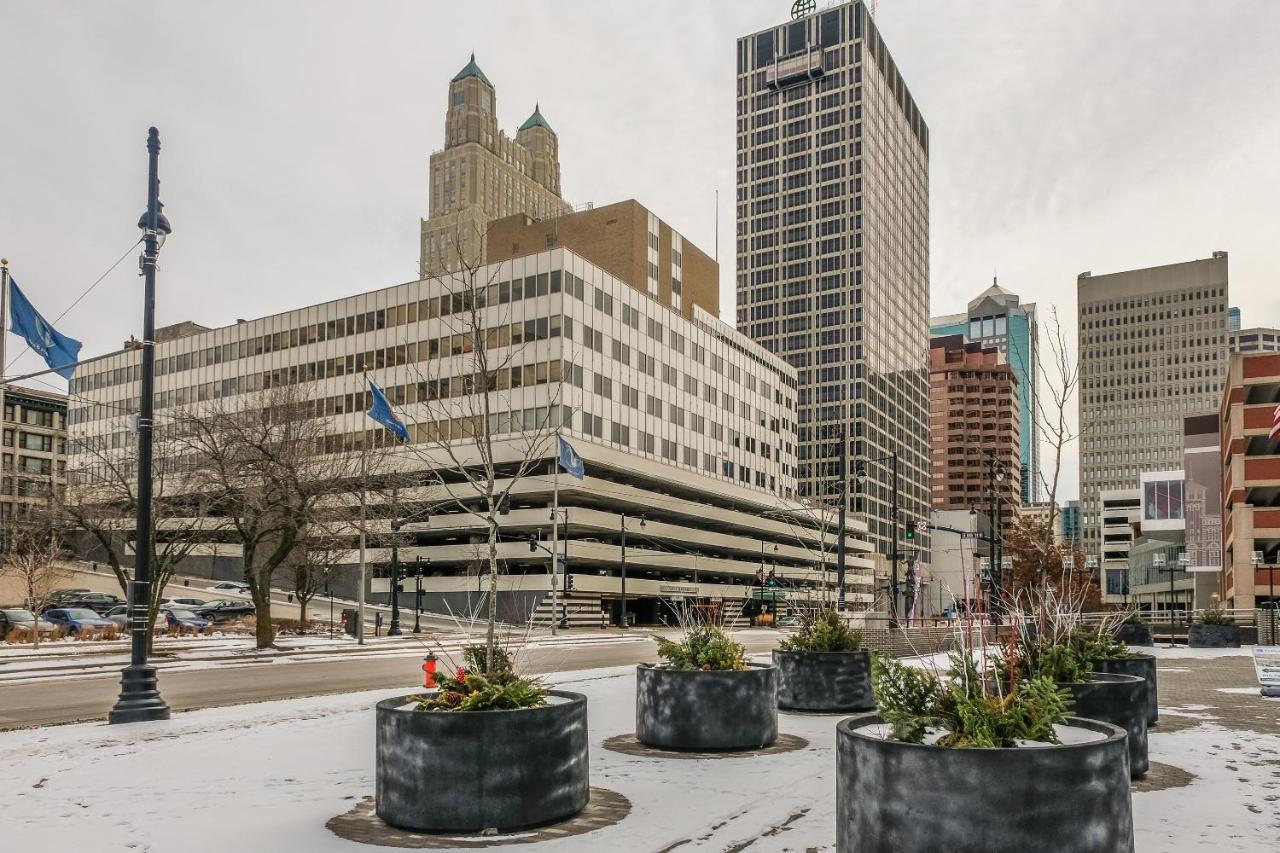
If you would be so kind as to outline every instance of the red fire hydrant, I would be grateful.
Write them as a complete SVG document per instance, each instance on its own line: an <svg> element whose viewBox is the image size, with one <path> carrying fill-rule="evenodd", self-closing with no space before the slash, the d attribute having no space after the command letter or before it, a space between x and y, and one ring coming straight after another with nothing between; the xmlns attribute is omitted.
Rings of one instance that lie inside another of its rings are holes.
<svg viewBox="0 0 1280 853"><path fill-rule="evenodd" d="M438 687L435 679L437 668L437 658L433 653L429 653L424 659L424 663L422 667L425 675L424 684L424 689L433 689Z"/></svg>

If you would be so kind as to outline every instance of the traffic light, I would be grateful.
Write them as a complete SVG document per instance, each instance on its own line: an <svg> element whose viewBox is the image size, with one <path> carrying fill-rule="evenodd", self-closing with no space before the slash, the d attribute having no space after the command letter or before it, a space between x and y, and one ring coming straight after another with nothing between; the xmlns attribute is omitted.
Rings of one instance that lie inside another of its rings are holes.
<svg viewBox="0 0 1280 853"><path fill-rule="evenodd" d="M911 526L907 526L905 533L905 537L908 542L914 541L915 537L915 528Z"/></svg>
<svg viewBox="0 0 1280 853"><path fill-rule="evenodd" d="M574 574L565 574L565 591L572 591L574 588Z"/></svg>

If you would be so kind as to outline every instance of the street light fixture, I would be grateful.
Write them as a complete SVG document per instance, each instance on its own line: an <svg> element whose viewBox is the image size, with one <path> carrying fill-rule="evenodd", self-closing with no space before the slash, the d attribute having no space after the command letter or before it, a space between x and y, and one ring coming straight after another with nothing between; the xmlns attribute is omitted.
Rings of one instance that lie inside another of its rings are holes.
<svg viewBox="0 0 1280 853"><path fill-rule="evenodd" d="M131 634L130 664L122 671L120 696L108 716L109 724L170 719L170 709L160 695L156 671L147 661L147 635L150 628L152 513L152 483L155 359L155 283L159 248L172 230L159 198L158 158L160 147L158 129L151 127L148 134L149 171L147 209L137 225L144 230L144 251L141 258L141 271L144 278L144 308L138 424L138 447L134 575L129 587L129 618Z"/></svg>

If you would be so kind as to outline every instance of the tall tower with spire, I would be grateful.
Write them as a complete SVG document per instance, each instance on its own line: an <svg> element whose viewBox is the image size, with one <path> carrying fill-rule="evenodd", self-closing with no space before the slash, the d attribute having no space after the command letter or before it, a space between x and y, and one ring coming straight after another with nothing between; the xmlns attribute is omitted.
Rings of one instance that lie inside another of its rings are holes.
<svg viewBox="0 0 1280 853"><path fill-rule="evenodd" d="M421 277L440 275L484 261L488 225L493 220L521 213L539 220L569 212L572 208L560 195L559 139L537 105L512 140L499 128L496 115L496 89L472 56L467 64L450 80L445 127L445 148L430 156L429 197L429 218L421 222Z"/></svg>

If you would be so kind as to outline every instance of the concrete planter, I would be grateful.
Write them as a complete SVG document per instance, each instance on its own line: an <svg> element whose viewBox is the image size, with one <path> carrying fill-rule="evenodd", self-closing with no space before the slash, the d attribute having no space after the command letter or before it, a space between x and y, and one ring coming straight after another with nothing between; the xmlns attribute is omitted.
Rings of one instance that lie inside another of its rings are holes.
<svg viewBox="0 0 1280 853"><path fill-rule="evenodd" d="M837 726L837 850L841 853L901 853L905 851L981 851L985 853L1021 853L1052 850L1056 853L1130 853L1134 850L1131 801L1124 730L1102 722L1072 718L1067 725L1101 737L1084 743L997 749L959 749L901 743L858 731L862 727L883 722L875 713L843 719Z"/></svg>
<svg viewBox="0 0 1280 853"><path fill-rule="evenodd" d="M1236 648L1240 646L1240 627L1235 625L1225 625L1193 624L1189 627L1188 640L1188 646L1195 648Z"/></svg>
<svg viewBox="0 0 1280 853"><path fill-rule="evenodd" d="M1115 636L1127 645L1134 646L1153 646L1154 642L1150 626L1142 623L1123 623L1115 630Z"/></svg>
<svg viewBox="0 0 1280 853"><path fill-rule="evenodd" d="M396 827L425 832L477 832L488 829L506 831L550 823L573 816L583 809L589 799L587 711L585 695L552 690L544 707L506 711L455 712L406 710L407 696L380 701L376 707L376 813L383 821Z"/></svg>
<svg viewBox="0 0 1280 853"><path fill-rule="evenodd" d="M1148 770L1147 716L1146 681L1136 676L1093 672L1087 682L1058 684L1072 694L1074 702L1074 716L1109 723L1125 731L1127 735L1128 771L1131 779L1141 779Z"/></svg>
<svg viewBox="0 0 1280 853"><path fill-rule="evenodd" d="M757 749L772 744L777 738L777 671L772 665L750 664L746 671L685 671L643 664L637 667L636 702L636 737L644 745L663 749L703 751Z"/></svg>
<svg viewBox="0 0 1280 853"><path fill-rule="evenodd" d="M773 650L772 655L773 664L777 671L779 709L820 712L844 712L869 711L875 708L870 678L871 661L869 652L865 650L849 652L822 652Z"/></svg>
<svg viewBox="0 0 1280 853"><path fill-rule="evenodd" d="M1145 679L1146 685L1147 723L1149 727L1156 724L1158 720L1157 662L1153 655L1141 654L1134 657L1103 660L1095 663L1096 672L1136 676Z"/></svg>

